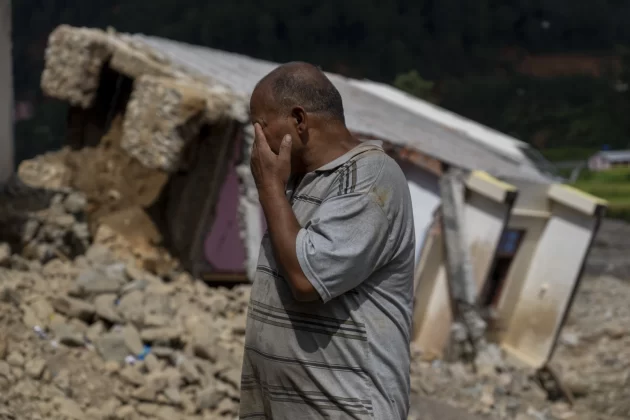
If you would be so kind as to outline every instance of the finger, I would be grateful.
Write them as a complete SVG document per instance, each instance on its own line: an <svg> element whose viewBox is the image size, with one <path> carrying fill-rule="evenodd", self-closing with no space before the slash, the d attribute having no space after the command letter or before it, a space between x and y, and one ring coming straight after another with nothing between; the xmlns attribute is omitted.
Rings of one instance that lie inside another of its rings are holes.
<svg viewBox="0 0 630 420"><path fill-rule="evenodd" d="M284 161L290 162L291 158L291 148L292 140L291 135L287 134L288 135L285 135L280 146L278 158Z"/></svg>
<svg viewBox="0 0 630 420"><path fill-rule="evenodd" d="M270 150L270 148L265 135L260 124L258 123L257 122L254 126L255 130L255 140L254 145L263 150Z"/></svg>

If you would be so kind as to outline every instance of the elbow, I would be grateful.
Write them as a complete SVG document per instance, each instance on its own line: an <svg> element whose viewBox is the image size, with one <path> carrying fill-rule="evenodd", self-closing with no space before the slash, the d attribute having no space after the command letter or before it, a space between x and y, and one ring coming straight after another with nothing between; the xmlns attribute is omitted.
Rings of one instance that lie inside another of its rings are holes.
<svg viewBox="0 0 630 420"><path fill-rule="evenodd" d="M319 300L320 298L319 294L306 277L303 275L296 278L292 279L291 284L292 293L295 300L299 302L311 302Z"/></svg>

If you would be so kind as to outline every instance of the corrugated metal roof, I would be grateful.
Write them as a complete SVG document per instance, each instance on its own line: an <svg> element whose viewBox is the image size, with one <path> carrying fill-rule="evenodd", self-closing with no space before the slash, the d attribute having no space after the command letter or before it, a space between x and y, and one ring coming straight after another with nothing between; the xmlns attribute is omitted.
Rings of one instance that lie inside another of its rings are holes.
<svg viewBox="0 0 630 420"><path fill-rule="evenodd" d="M358 134L376 137L397 145L414 148L441 161L467 169L479 169L484 170L496 176L511 176L523 179L542 180L547 179L527 160L507 156L488 146L474 141L462 130L444 125L422 116L394 102L382 98L356 86L348 79L339 75L326 73L343 97L347 125L350 130ZM247 99L259 80L278 65L278 64L241 55L143 35L133 35L133 39L144 43L165 56L173 63L225 86Z"/></svg>
<svg viewBox="0 0 630 420"><path fill-rule="evenodd" d="M630 150L619 150L617 151L601 151L596 154L600 156L611 162L630 162Z"/></svg>
<svg viewBox="0 0 630 420"><path fill-rule="evenodd" d="M366 80L354 80L350 79L349 83L359 88L405 108L410 111L441 125L458 130L463 135L475 141L480 142L500 153L523 162L526 158L522 149L530 147L527 143L518 140L485 126L423 100L406 93L390 85Z"/></svg>

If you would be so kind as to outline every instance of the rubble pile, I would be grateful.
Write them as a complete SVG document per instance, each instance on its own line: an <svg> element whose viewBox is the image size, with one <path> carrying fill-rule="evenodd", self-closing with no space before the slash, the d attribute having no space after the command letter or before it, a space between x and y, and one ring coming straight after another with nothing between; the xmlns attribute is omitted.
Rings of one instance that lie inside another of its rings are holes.
<svg viewBox="0 0 630 420"><path fill-rule="evenodd" d="M572 407L565 399L549 394L544 390L532 369L525 367L520 368L510 360L506 360L499 349L491 345L479 356L476 372L469 366L460 362L448 363L438 360L423 360L422 354L417 354L412 369L411 387L414 394L448 402L465 410L495 419L542 420L562 419L583 420L618 420L630 418L630 350L630 287L627 283L613 277L603 276L599 277L585 277L550 364L575 400ZM424 419L422 411L418 409L415 417L410 418Z"/></svg>
<svg viewBox="0 0 630 420"><path fill-rule="evenodd" d="M166 271L177 264L160 246L163 239L161 233L147 213L148 209L156 202L168 180L167 174L162 171L145 167L136 159L128 155L120 146L122 131L122 119L119 115L113 120L111 128L96 147L89 147L78 150L66 148L22 162L18 171L20 179L29 186L35 188L62 191L78 191L84 196L81 210L85 212L85 224L80 225L84 236L89 233L98 242L113 242L113 237L128 244L133 251L131 254L141 261L141 266L164 266ZM53 205L48 212L52 212L52 218L70 226L75 226L70 218L58 212ZM122 258L129 257L128 253L123 253Z"/></svg>
<svg viewBox="0 0 630 420"><path fill-rule="evenodd" d="M623 279L630 279L630 260L628 257L628 249L630 249L630 224L620 220L605 219L600 226L599 231L595 239L589 255L586 268L587 272L593 275L611 275Z"/></svg>
<svg viewBox="0 0 630 420"><path fill-rule="evenodd" d="M237 417L240 373L249 287L213 288L176 269L160 275L141 267L133 244L117 241L111 231L91 237L81 210L90 205L81 192L57 193L46 210L29 214L34 226L22 251L16 253L5 243L0 248L0 419L103 419L116 420L169 419L232 419ZM586 420L618 420L630 417L630 394L626 385L630 373L629 285L612 277L585 278L552 362L575 399L573 407L564 399L551 400L530 368L512 365L496 346L490 345L478 356L475 370L470 364L429 359L412 349L412 408L409 420L426 419L427 400L442 401L461 410L452 418L466 418L463 413L490 419L542 420L563 419ZM77 240L82 246L69 246ZM58 239L72 237L72 241Z"/></svg>
<svg viewBox="0 0 630 420"><path fill-rule="evenodd" d="M166 278L160 278L133 265L120 262L105 245L94 244L73 261L57 258L44 262L13 255L3 257L0 274L0 419L233 419L236 415L246 312L249 290L246 286L232 289L211 288L183 273L174 272Z"/></svg>

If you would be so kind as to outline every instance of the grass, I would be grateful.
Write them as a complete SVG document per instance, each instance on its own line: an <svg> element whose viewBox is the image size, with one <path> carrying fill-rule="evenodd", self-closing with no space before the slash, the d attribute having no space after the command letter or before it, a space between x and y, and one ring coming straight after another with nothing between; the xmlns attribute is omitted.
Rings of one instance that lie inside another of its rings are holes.
<svg viewBox="0 0 630 420"><path fill-rule="evenodd" d="M594 172L584 170L577 181L573 186L581 190L601 198L607 200L609 204L607 214L609 217L618 218L630 221L630 168L617 168L606 171Z"/></svg>

